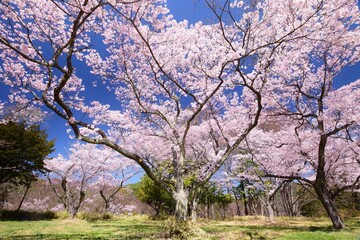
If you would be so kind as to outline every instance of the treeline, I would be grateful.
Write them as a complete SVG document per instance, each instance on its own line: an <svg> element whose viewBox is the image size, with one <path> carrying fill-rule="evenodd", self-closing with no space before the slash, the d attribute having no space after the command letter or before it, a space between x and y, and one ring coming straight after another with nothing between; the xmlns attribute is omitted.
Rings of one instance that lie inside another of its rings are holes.
<svg viewBox="0 0 360 240"><path fill-rule="evenodd" d="M175 202L168 193L160 188L150 179L145 174L138 183L125 186L115 195L110 204L111 208L107 208L96 186L88 189L76 215L83 217L87 214L132 214L146 214L155 219L163 219L174 214L175 210ZM192 214L196 213L198 218L211 219L225 219L237 216L269 216L268 208L263 199L265 195L261 189L256 190L249 184L242 182L231 188L225 188L214 182L210 182L199 189L197 194L198 202L197 206L188 205ZM13 215L20 211L19 219L50 218L55 216L66 217L73 216L71 210L66 208L54 191L53 187L47 179L39 179L27 191L27 187L7 184L0 184L0 206L3 213L2 217L7 219L9 214L5 214L8 210ZM273 194L273 202L274 216L290 216L325 217L326 213L321 204L312 191L299 184L292 182L286 182ZM348 217L360 216L360 193L354 191L345 193L337 198L336 203L343 217ZM32 212L32 217L28 216L25 212ZM28 192L25 199L23 199L24 191ZM59 189L62 182L57 182ZM40 215L34 213L44 213Z"/></svg>

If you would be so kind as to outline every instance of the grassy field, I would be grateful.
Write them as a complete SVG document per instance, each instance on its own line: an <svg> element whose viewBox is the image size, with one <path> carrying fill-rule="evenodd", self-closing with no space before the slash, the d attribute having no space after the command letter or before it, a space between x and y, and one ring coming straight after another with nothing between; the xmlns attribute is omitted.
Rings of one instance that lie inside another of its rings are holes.
<svg viewBox="0 0 360 240"><path fill-rule="evenodd" d="M75 219L32 221L0 221L0 239L83 239L164 239L165 237L162 231L165 221L151 221L145 216L135 216L131 217L123 217L111 220L90 222L83 220ZM346 230L340 231L332 231L330 222L326 219L294 218L277 218L275 223L271 224L261 217L243 217L225 221L200 221L199 226L205 231L205 235L197 239L252 239L265 240L269 239L290 240L309 240L313 239L334 240L360 240L360 218L356 218L346 221L347 226Z"/></svg>

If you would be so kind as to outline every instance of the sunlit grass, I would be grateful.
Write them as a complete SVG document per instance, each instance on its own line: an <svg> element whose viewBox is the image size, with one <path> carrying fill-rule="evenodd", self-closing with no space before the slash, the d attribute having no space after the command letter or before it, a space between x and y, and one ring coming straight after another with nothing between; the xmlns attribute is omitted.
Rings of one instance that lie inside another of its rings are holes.
<svg viewBox="0 0 360 240"><path fill-rule="evenodd" d="M278 217L274 223L269 223L265 217L239 217L228 221L218 221L210 222L205 226L203 228L217 239L260 239L303 240L320 239L329 240L333 239L340 240L360 240L360 219L356 219L356 218L346 221L347 227L345 230L339 231L333 231L331 222L326 218L312 218L298 217L294 218L284 217Z"/></svg>
<svg viewBox="0 0 360 240"><path fill-rule="evenodd" d="M75 219L55 220L33 221L4 221L0 222L0 239L145 239L153 236L160 231L161 228L157 222L149 220L147 216L140 217L125 217L112 220L90 222L83 220Z"/></svg>
<svg viewBox="0 0 360 240"><path fill-rule="evenodd" d="M115 219L90 222L83 220L76 219L33 221L0 221L0 239L161 239L161 233L164 221L152 221L146 216L126 216ZM360 218L355 218L346 221L347 228L342 231L333 231L331 227L331 222L325 218L276 218L276 223L269 223L264 217L240 217L225 221L216 221L200 220L199 225L207 234L207 238L202 237L201 239L223 239L227 240L244 239L258 239L266 240L270 239L289 240L309 240L313 239L336 240L360 240Z"/></svg>

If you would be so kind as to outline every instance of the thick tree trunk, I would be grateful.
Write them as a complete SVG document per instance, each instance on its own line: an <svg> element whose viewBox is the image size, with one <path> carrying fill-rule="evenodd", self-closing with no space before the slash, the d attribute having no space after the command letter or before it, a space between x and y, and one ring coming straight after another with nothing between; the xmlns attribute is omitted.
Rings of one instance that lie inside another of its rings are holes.
<svg viewBox="0 0 360 240"><path fill-rule="evenodd" d="M69 215L70 213L71 218L75 218L78 212L78 209L74 206L71 205L69 211Z"/></svg>
<svg viewBox="0 0 360 240"><path fill-rule="evenodd" d="M275 222L274 221L275 212L274 207L274 199L272 195L268 195L270 194L268 193L267 192L263 198L261 197L258 199L260 200L261 214L261 215L265 216L264 215L263 213L265 212L265 214L270 222L271 223ZM265 207L265 210L264 209Z"/></svg>
<svg viewBox="0 0 360 240"><path fill-rule="evenodd" d="M76 204L76 201L73 196L72 193L68 192L69 194L67 198L68 200L68 211L72 218L76 218L75 217L79 211L80 208L84 200L85 196L85 192L81 191L80 190L80 194L78 202Z"/></svg>
<svg viewBox="0 0 360 240"><path fill-rule="evenodd" d="M345 225L339 214L335 205L333 201L330 197L330 195L325 187L320 185L316 186L315 184L314 188L319 200L320 200L328 215L328 216L331 220L335 229L340 230L345 228Z"/></svg>
<svg viewBox="0 0 360 240"><path fill-rule="evenodd" d="M176 188L176 192L174 192L174 196L173 197L176 203L175 214L176 219L180 221L186 221L188 216L188 203L189 193L187 189L186 190L183 181L183 179L179 178L177 179Z"/></svg>
<svg viewBox="0 0 360 240"><path fill-rule="evenodd" d="M288 184L285 184L281 190L281 196L284 209L286 216L294 217L293 216L291 204L292 204L292 199L290 190Z"/></svg>

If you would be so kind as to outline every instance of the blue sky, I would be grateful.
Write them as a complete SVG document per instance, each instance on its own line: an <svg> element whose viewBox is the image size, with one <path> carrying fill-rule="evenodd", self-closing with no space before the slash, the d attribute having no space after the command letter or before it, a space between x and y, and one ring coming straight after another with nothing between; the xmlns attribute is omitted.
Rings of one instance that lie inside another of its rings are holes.
<svg viewBox="0 0 360 240"><path fill-rule="evenodd" d="M167 5L175 19L176 19L180 21L185 19L192 23L199 21L204 21L206 24L206 21L210 19L211 13L209 9L205 4L204 1L194 0L168 0Z"/></svg>
<svg viewBox="0 0 360 240"><path fill-rule="evenodd" d="M168 0L168 6L175 19L180 21L186 19L191 23L202 20L205 23L211 21L211 15L210 11L207 7L203 1L191 0ZM47 131L49 135L49 139L56 139L56 150L55 154L61 153L66 154L66 149L70 146L71 141L66 133L65 121L61 120L57 116L53 116L43 125L43 129ZM360 64L356 64L356 65L348 67L335 79L334 83L334 87L338 88L343 85L356 80L356 79L360 78ZM6 100L8 93L8 88L4 86L0 86L0 98L3 102ZM102 91L100 92L106 93L106 91Z"/></svg>

